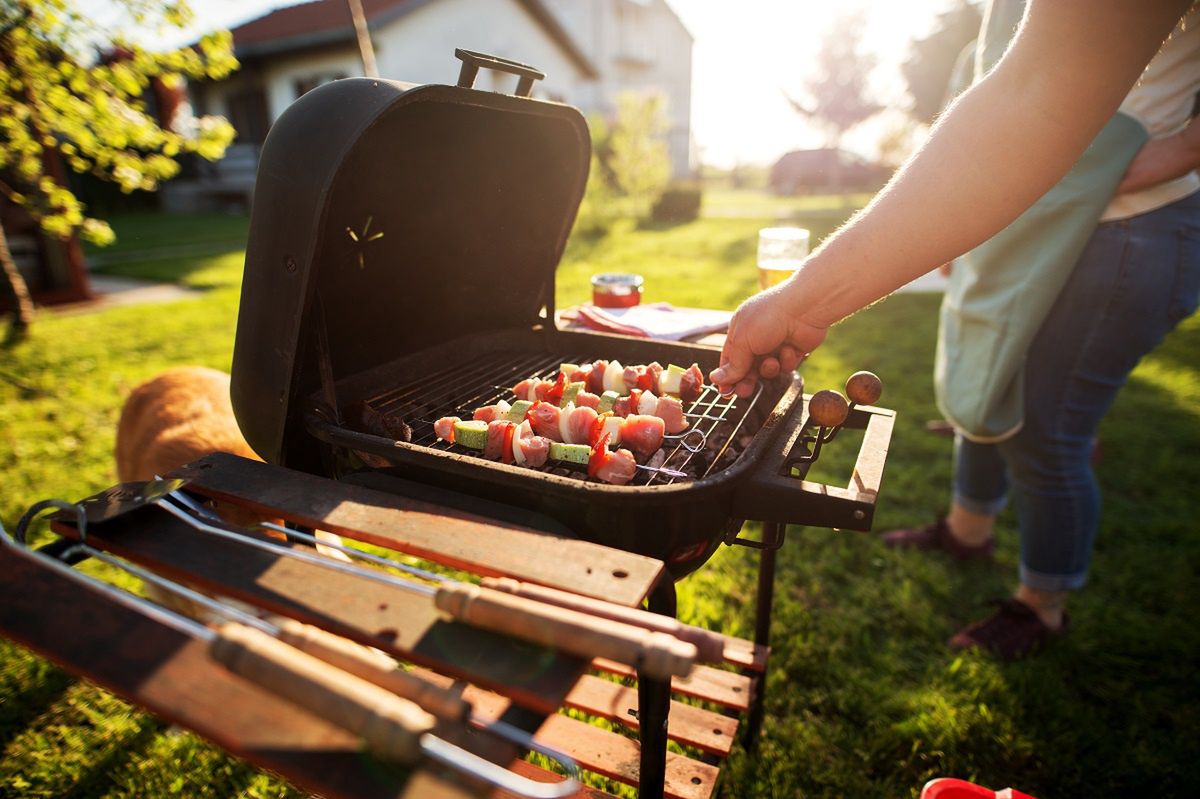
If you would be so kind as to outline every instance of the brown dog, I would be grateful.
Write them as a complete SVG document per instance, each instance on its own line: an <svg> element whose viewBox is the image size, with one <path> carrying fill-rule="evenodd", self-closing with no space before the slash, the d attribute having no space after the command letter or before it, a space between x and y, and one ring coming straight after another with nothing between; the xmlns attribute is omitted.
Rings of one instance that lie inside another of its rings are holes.
<svg viewBox="0 0 1200 799"><path fill-rule="evenodd" d="M120 482L142 481L165 475L173 469L217 451L225 452L261 461L243 437L235 419L230 398L230 376L207 367L185 366L170 369L136 387L125 402L118 425L116 441L116 466ZM246 509L220 502L214 510L235 525L250 526L262 521L261 517ZM342 540L334 534L320 531L315 535L327 543L340 544ZM338 559L349 560L343 553L318 545L318 552Z"/></svg>
<svg viewBox="0 0 1200 799"><path fill-rule="evenodd" d="M116 460L118 479L123 482L148 480L213 452L221 451L256 460L261 460L244 439L236 423L230 398L230 378L226 373L204 367L187 366L170 369L135 388L123 406L117 431Z"/></svg>

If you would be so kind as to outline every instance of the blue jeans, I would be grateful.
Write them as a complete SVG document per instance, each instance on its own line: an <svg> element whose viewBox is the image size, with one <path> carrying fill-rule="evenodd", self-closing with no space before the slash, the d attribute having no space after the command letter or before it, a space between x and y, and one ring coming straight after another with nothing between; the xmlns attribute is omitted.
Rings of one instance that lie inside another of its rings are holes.
<svg viewBox="0 0 1200 799"><path fill-rule="evenodd" d="M1090 462L1092 442L1101 420L1137 362L1158 345L1178 323L1196 310L1200 295L1200 191L1168 206L1127 219L1099 224L1030 348L1025 365L1025 424L1015 436L996 444L977 444L957 436L955 443L954 498L964 509L994 515L1004 508L1010 491L1014 498L1021 539L1020 582L1043 592L1077 589L1085 583L1099 521L1100 495Z"/></svg>

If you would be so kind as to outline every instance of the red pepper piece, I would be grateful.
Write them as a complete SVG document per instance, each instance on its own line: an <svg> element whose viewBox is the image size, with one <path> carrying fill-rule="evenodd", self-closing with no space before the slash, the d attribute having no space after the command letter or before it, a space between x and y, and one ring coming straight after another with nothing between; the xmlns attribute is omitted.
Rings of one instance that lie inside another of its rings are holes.
<svg viewBox="0 0 1200 799"><path fill-rule="evenodd" d="M593 444L588 464L588 475L592 477L596 477L603 466L611 456L608 451L607 446L609 438L609 434L605 433Z"/></svg>
<svg viewBox="0 0 1200 799"><path fill-rule="evenodd" d="M589 433L589 443L594 446L603 432L605 419L612 416L612 412L605 412L604 414L600 414L592 424Z"/></svg>
<svg viewBox="0 0 1200 799"><path fill-rule="evenodd" d="M555 385L547 391L544 398L546 402L550 402L557 406L560 406L566 383L566 377L564 373L560 371L557 378Z"/></svg>
<svg viewBox="0 0 1200 799"><path fill-rule="evenodd" d="M646 391L653 391L655 387L654 384L654 374L645 366L641 367L637 377L637 388Z"/></svg>
<svg viewBox="0 0 1200 799"><path fill-rule="evenodd" d="M503 463L510 463L514 462L515 458L513 451L513 445L515 433L517 425L509 421L505 430L504 442L501 454L501 459Z"/></svg>
<svg viewBox="0 0 1200 799"><path fill-rule="evenodd" d="M629 396L630 400L629 413L631 415L637 414L640 403L640 398L644 391L637 389L631 389Z"/></svg>

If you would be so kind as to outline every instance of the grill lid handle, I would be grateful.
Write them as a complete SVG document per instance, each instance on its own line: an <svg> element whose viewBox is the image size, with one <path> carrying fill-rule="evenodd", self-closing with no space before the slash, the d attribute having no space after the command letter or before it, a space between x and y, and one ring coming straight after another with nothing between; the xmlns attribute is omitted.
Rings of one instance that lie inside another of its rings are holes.
<svg viewBox="0 0 1200 799"><path fill-rule="evenodd" d="M545 79L545 74L536 68L519 62L493 55L457 48L454 56L463 62L457 82L458 87L473 88L475 79L480 68L484 68L516 75L520 79L513 96L530 97L534 81Z"/></svg>

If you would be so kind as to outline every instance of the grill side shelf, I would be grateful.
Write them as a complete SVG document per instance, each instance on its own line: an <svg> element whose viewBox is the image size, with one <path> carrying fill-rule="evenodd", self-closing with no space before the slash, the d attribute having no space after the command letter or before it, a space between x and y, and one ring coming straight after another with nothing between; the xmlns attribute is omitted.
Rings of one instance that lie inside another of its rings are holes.
<svg viewBox="0 0 1200 799"><path fill-rule="evenodd" d="M809 422L808 405L810 395L805 395L802 412L793 415L750 476L736 488L733 503L735 515L764 522L789 523L863 531L870 531L895 418L895 411L871 406L856 406L843 426L866 431L847 487L831 486L803 479L808 467L802 467L800 476L791 476L798 451L804 448L803 435Z"/></svg>

